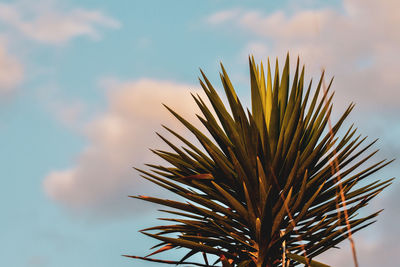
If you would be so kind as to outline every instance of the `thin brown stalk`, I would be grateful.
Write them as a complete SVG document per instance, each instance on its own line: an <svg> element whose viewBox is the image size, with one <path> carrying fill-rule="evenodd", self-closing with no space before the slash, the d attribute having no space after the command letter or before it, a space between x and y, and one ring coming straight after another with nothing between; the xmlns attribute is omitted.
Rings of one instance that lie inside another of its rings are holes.
<svg viewBox="0 0 400 267"><path fill-rule="evenodd" d="M341 202L343 203L343 211L345 218L348 234L348 238L350 242L351 246L353 259L355 267L359 267L354 240L352 236L351 225L350 225L348 213L346 203L346 199L344 193L341 177L340 172L338 160L335 156L332 162L331 160L329 163L331 167L333 176L336 172L337 174L337 182L339 185ZM332 125L331 120L329 115L328 120L329 133L330 133L332 140L334 136L334 134L332 129ZM336 199L336 205L338 213L338 217L340 221L340 215L341 211L339 207L337 197ZM325 82L325 80L323 77L323 89L325 93L327 90ZM334 155L338 153L337 152L335 148L333 148ZM327 101L326 97L324 101Z"/></svg>

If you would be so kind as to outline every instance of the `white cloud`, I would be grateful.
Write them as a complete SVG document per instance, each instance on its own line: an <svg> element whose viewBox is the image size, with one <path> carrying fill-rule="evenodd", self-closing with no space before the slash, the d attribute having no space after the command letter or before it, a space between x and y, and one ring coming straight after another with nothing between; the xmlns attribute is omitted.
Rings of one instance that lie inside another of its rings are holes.
<svg viewBox="0 0 400 267"><path fill-rule="evenodd" d="M55 170L48 174L43 183L44 189L49 197L74 211L91 211L99 213L120 212L129 207L133 207L136 203L126 197L131 194L144 193L144 182L131 167L143 167L143 163L153 162L156 157L151 155L148 148L158 148L163 147L154 132L161 129L160 124L165 124L174 129L182 129L182 127L160 103L165 103L193 122L194 114L197 110L189 92L197 92L198 90L193 91L193 86L171 82L150 80L145 79L140 81L108 84L108 110L86 125L86 134L89 145L80 153L74 166L64 170Z"/></svg>
<svg viewBox="0 0 400 267"><path fill-rule="evenodd" d="M120 22L108 16L97 10L89 10L76 8L71 10L64 10L65 8L58 7L51 1L39 1L34 4L25 2L14 4L0 4L0 21L4 24L16 30L26 37L42 43L55 44L61 44L65 43L73 38L80 36L87 36L94 39L101 38L100 28L110 28L114 29L120 27Z"/></svg>
<svg viewBox="0 0 400 267"><path fill-rule="evenodd" d="M334 90L338 92L339 99L344 99L348 102L354 100L364 106L364 110L376 110L380 108L398 108L398 99L400 95L400 81L398 77L398 62L400 62L400 16L400 3L395 0L374 1L370 0L343 0L341 8L300 9L290 13L279 11L269 14L251 10L230 10L219 12L209 17L208 22L242 30L247 34L251 33L253 37L249 38L248 46L244 50L243 55L253 52L257 56L284 56L288 50L293 55L299 55L308 68L314 75L322 68L327 68L327 75L335 75ZM218 14L235 14L225 17ZM214 16L223 18L213 21Z"/></svg>
<svg viewBox="0 0 400 267"><path fill-rule="evenodd" d="M0 42L0 96L9 95L23 79L23 67L19 60L8 52L5 45Z"/></svg>

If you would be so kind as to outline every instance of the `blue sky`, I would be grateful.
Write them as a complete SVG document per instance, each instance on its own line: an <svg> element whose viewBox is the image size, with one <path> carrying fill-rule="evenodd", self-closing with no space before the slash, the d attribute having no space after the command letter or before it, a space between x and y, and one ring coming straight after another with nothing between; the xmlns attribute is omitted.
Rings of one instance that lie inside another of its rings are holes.
<svg viewBox="0 0 400 267"><path fill-rule="evenodd" d="M219 61L223 62L243 99L248 99L247 56L254 53L257 60L265 60L267 56L283 58L288 50L294 56L299 55L308 70L308 77L316 77L323 67L329 76L334 76L335 106L339 114L349 102L355 101L357 106L350 120L354 121L364 135L380 139L377 159L398 157L400 153L399 89L398 64L400 57L400 2L393 0L376 1L367 0L319 1L315 0L285 1L230 1L226 0L202 1L112 1L22 0L0 2L0 88L1 186L0 256L2 266L25 267L160 266L123 258L121 254L145 255L155 242L136 231L156 223L156 207L126 197L135 194L166 194L140 180L131 167L157 161L148 151L148 147L163 147L153 132L162 131L160 123L176 128L180 127L161 106L161 102L169 104L191 119L196 109L188 92L198 92L197 78L201 67L218 86ZM396 238L400 233L397 224L400 220L398 204L400 189L397 181L369 207L368 212L386 208L376 224L355 236L361 266L392 265L399 247ZM347 242L343 242L343 248L338 254L328 253L320 259L334 266L352 266ZM396 162L377 174L375 178L389 178L400 173L400 166Z"/></svg>

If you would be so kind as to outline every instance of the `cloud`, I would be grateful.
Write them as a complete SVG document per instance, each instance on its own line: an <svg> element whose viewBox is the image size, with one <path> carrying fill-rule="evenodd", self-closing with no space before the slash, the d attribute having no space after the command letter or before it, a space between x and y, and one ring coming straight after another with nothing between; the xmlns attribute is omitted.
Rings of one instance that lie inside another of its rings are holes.
<svg viewBox="0 0 400 267"><path fill-rule="evenodd" d="M394 185L398 187L390 192L386 192L387 197L376 199L373 204L373 207L369 208L370 211L376 211L385 206L385 210L380 214L376 223L354 235L355 244L359 265L364 267L387 266L393 266L399 250L398 237L400 234L400 229L396 226L400 220L400 208L398 204L398 192L400 191L398 185ZM318 257L319 260L332 266L337 266L350 267L354 266L349 241L345 240L340 245L341 249L337 250L333 249L325 253Z"/></svg>
<svg viewBox="0 0 400 267"><path fill-rule="evenodd" d="M6 45L0 42L0 97L3 96L8 95L13 92L17 85L21 83L23 79L23 66L17 58L10 54L7 50Z"/></svg>
<svg viewBox="0 0 400 267"><path fill-rule="evenodd" d="M206 19L207 22L211 24L217 24L222 23L226 21L230 20L234 18L238 15L240 14L240 9L236 8L234 9L224 10L213 14Z"/></svg>
<svg viewBox="0 0 400 267"><path fill-rule="evenodd" d="M374 1L370 0L343 0L339 8L329 7L314 9L299 9L289 13L281 10L268 14L253 10L235 9L222 11L208 17L208 22L221 27L236 28L235 34L241 30L243 34L250 35L247 47L245 47L243 54L248 55L249 51L260 57L282 55L289 51L294 55L300 55L302 61L306 63L310 73L316 74L323 68L327 68L327 74L335 75L334 88L342 99L347 99L347 102L355 100L362 105L364 110L375 111L382 108L399 108L398 101L400 94L400 81L398 77L398 62L400 62L400 19L398 15L400 11L400 4L395 0Z"/></svg>
<svg viewBox="0 0 400 267"><path fill-rule="evenodd" d="M133 82L107 82L108 94L108 109L86 125L85 130L89 145L78 155L75 166L62 170L54 170L48 174L43 183L43 187L47 195L55 201L75 212L91 212L95 214L128 213L129 207L139 209L141 207L132 207L135 203L126 196L134 194L145 193L145 183L139 177L138 173L131 168L132 166L143 167L143 163L155 162L155 156L151 155L148 148L158 148L163 147L154 132L161 129L160 124L165 124L174 129L182 129L182 127L160 103L165 103L190 120L194 122L194 113L198 110L188 91L195 92L199 90L193 90L193 86L171 82L144 79Z"/></svg>
<svg viewBox="0 0 400 267"><path fill-rule="evenodd" d="M80 99L74 98L65 94L55 83L49 83L41 86L37 91L37 97L43 107L51 114L52 114L57 121L67 128L81 134L82 128L84 124L88 121L91 114L88 110L88 106L85 102Z"/></svg>
<svg viewBox="0 0 400 267"><path fill-rule="evenodd" d="M21 2L14 4L0 4L0 22L9 27L17 31L24 36L41 43L54 44L63 44L74 38L81 36L87 36L93 39L98 39L101 37L100 28L107 28L115 29L121 26L120 22L108 16L97 10L89 10L77 8L70 10L65 10L65 8L58 7L51 1L38 1L33 5L25 2Z"/></svg>
<svg viewBox="0 0 400 267"><path fill-rule="evenodd" d="M400 3L396 0L342 0L338 6L315 8L301 8L265 13L253 10L236 9L221 11L208 17L206 21L216 27L234 32L235 36L241 32L249 40L240 55L240 61L250 53L254 53L256 57L264 59L277 56L282 60L288 50L293 57L299 55L302 62L306 64L306 71L314 77L318 76L321 69L326 68L328 76L335 75L333 88L336 92L334 103L342 109L350 101L356 101L357 123L374 136L383 137L385 155L390 159L400 154L398 135L400 127L398 116L399 112L400 84L398 65L400 61ZM378 217L378 223L354 235L360 265L365 267L380 266L393 266L399 250L397 238L400 234L397 224L400 220L399 194L400 188L396 182L367 208L370 213L385 207L385 211ZM333 266L354 266L348 240L340 244L342 250L331 250L317 258ZM397 161L378 174L387 179L386 175L399 174Z"/></svg>
<svg viewBox="0 0 400 267"><path fill-rule="evenodd" d="M30 258L29 259L27 263L27 266L32 267L43 267L48 266L48 262L44 257L38 256L33 256Z"/></svg>

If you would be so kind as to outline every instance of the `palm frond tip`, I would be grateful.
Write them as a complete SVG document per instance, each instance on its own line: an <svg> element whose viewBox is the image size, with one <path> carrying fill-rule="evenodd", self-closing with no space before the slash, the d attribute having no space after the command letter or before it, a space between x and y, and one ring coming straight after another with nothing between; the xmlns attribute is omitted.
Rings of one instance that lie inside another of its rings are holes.
<svg viewBox="0 0 400 267"><path fill-rule="evenodd" d="M187 147L180 148L160 135L173 152L154 150L153 152L169 163L170 167L150 165L151 171L139 170L144 178L186 199L186 202L140 196L135 197L173 209L164 211L176 217L168 219L172 224L153 227L143 230L145 234L160 241L162 248L149 255L176 248L187 248L190 252L179 261L166 261L143 257L131 257L146 260L172 264L187 264L186 259L198 253L203 254L204 263L195 263L199 266L209 266L207 254L215 255L222 266L282 266L282 252L286 253L290 266L305 264L312 266L327 266L310 259L335 246L349 236L348 223L353 234L371 223L379 212L365 217L358 217L355 213L390 184L391 180L370 183L361 187L356 185L389 163L385 160L364 168L359 167L375 153L364 154L373 143L364 145L365 138L356 137L356 130L351 125L343 137L336 136L355 105L350 104L337 122L328 130L333 94L329 90L332 80L326 91L323 87L324 72L313 92L311 82L305 87L303 66L300 71L299 59L291 84L289 77L289 55L280 75L277 61L273 78L269 60L265 76L263 65L257 66L253 58L249 58L251 89L251 114L243 107L223 65L220 76L230 110L226 107L211 83L202 71L200 83L211 105L207 106L200 96L193 96L203 115L199 119L211 135L211 139L169 107L167 108L197 139L202 147L197 147L174 131L166 127L168 131L182 141ZM349 220L345 219L342 213L346 207ZM345 199L338 197L341 189ZM286 251L282 251L283 241ZM157 231L154 235L148 231Z"/></svg>

